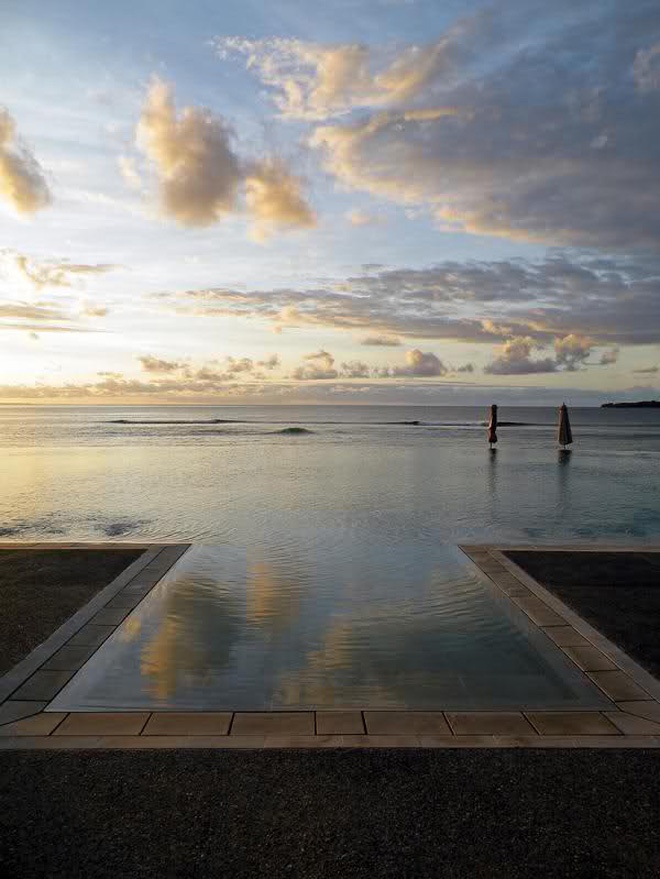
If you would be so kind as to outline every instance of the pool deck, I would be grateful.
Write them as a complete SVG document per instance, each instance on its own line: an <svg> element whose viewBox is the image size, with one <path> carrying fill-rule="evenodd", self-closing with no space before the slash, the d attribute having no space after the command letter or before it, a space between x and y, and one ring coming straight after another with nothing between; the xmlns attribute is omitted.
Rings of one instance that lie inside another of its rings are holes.
<svg viewBox="0 0 660 879"><path fill-rule="evenodd" d="M611 704L605 710L538 710L476 711L413 711L391 710L228 712L60 712L48 710L48 704L184 553L191 544L137 545L144 552L124 571L0 680L0 749L146 749L393 748L660 748L660 682L504 554L516 550L607 552L633 553L658 551L660 547L592 544L539 546L461 545L461 549L511 601L515 603L604 694ZM19 548L50 549L107 548L108 544L0 544L0 549Z"/></svg>

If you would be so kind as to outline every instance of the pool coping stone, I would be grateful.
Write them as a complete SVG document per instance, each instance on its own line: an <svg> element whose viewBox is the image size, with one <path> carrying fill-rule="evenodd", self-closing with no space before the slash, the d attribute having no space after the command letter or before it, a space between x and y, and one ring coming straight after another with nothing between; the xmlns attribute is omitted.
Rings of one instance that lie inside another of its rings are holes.
<svg viewBox="0 0 660 879"><path fill-rule="evenodd" d="M159 711L69 712L47 711L51 699L147 595L192 544L138 544L144 553L0 680L0 750L47 749L243 748L248 749L297 748L660 748L660 682L506 556L511 550L656 552L660 547L645 545L539 545L511 546L499 544L462 545L458 546L500 592L519 608L610 701L608 708L565 710L456 710L418 711L364 709L287 710L266 712L230 711ZM0 548L107 548L109 544L2 544Z"/></svg>

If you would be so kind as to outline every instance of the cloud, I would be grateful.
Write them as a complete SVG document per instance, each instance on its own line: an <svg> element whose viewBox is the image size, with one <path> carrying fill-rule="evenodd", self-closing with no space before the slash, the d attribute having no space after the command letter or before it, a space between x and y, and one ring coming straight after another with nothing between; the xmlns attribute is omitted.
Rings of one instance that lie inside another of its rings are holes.
<svg viewBox="0 0 660 879"><path fill-rule="evenodd" d="M291 377L299 381L334 379L338 377L339 373L335 366L335 357L325 350L320 351L303 356L306 364L295 369Z"/></svg>
<svg viewBox="0 0 660 879"><path fill-rule="evenodd" d="M5 199L19 214L30 215L50 204L51 196L44 174L39 164L27 147L17 137L15 121L5 108L0 107L0 197Z"/></svg>
<svg viewBox="0 0 660 879"><path fill-rule="evenodd" d="M37 260L24 254L9 250L0 252L0 256L5 264L12 264L22 278L38 289L46 287L71 287L76 279L107 273L119 267L111 264L78 264L60 260Z"/></svg>
<svg viewBox="0 0 660 879"><path fill-rule="evenodd" d="M185 362L161 359L151 355L142 355L137 358L140 363L143 370L150 373L171 373L179 371L186 368Z"/></svg>
<svg viewBox="0 0 660 879"><path fill-rule="evenodd" d="M469 15L427 44L410 45L396 50L347 44L324 45L293 40L221 40L216 44L225 55L240 53L269 90L281 116L315 122L307 142L321 154L325 169L347 188L429 211L441 229L550 243L599 247L652 248L660 247L660 106L657 3L642 0L632 5L585 2L579 6L560 0L558 5L498 2L489 11Z"/></svg>
<svg viewBox="0 0 660 879"><path fill-rule="evenodd" d="M366 336L360 340L360 344L365 346L384 347L396 347L401 345L401 340L392 336L375 335L371 336Z"/></svg>
<svg viewBox="0 0 660 879"><path fill-rule="evenodd" d="M500 355L484 368L485 373L497 375L518 375L555 372L557 368L557 362L551 358L533 360L529 355L536 346L532 338L517 337L508 341L502 346Z"/></svg>
<svg viewBox="0 0 660 879"><path fill-rule="evenodd" d="M82 315L86 317L97 318L108 316L109 310L106 306L97 306L88 304L83 307Z"/></svg>
<svg viewBox="0 0 660 879"><path fill-rule="evenodd" d="M137 142L156 168L163 212L185 226L206 226L214 223L235 209L238 190L242 177L239 159L231 147L232 132L225 121L204 108L185 107L177 117L171 86L154 77L149 88L137 130Z"/></svg>
<svg viewBox="0 0 660 879"><path fill-rule="evenodd" d="M354 361L344 362L341 365L341 375L348 378L366 378L371 375L371 371L369 365L361 361L353 360Z"/></svg>
<svg viewBox="0 0 660 879"><path fill-rule="evenodd" d="M248 173L245 180L247 209L253 218L252 234L255 239L261 241L271 237L274 231L284 228L310 228L316 225L316 215L308 205L302 194L302 180L290 172L280 160L271 159L254 165Z"/></svg>
<svg viewBox="0 0 660 879"><path fill-rule="evenodd" d="M156 173L162 212L184 226L208 226L242 211L240 199L244 194L246 208L253 220L252 233L257 240L264 240L278 230L313 227L317 221L315 215L302 195L303 180L289 170L281 158L267 158L256 161L239 156L233 145L234 135L227 121L207 108L186 107L177 115L171 85L153 77L137 128L136 143L149 159ZM135 186L140 178L131 157L121 157L121 170L130 185Z"/></svg>
<svg viewBox="0 0 660 879"><path fill-rule="evenodd" d="M618 361L619 351L618 347L614 347L614 348L604 351L601 355L599 362L600 365L613 365Z"/></svg>
<svg viewBox="0 0 660 879"><path fill-rule="evenodd" d="M451 77L457 66L477 53L491 21L493 12L485 11L459 22L433 42L426 45L410 45L398 50L371 47L361 44L323 44L287 38L248 39L239 37L220 37L215 40L216 49L222 59L234 56L245 57L248 69L255 72L264 84L273 89L275 103L282 116L295 119L318 120L347 113L357 108L399 106L414 100L431 89L434 84Z"/></svg>
<svg viewBox="0 0 660 879"><path fill-rule="evenodd" d="M426 268L371 271L346 278L335 284L309 289L283 288L240 291L221 286L159 295L158 300L168 309L205 316L235 316L268 322L274 327L322 327L363 335L365 345L384 345L386 340L414 339L501 343L519 335L547 345L570 336L589 337L595 347L660 343L660 258L647 255L606 257L592 252L572 253L553 251L543 260L447 261Z"/></svg>
<svg viewBox="0 0 660 879"><path fill-rule="evenodd" d="M633 66L633 74L638 87L644 91L660 89L660 41L647 49L640 49L636 54Z"/></svg>
<svg viewBox="0 0 660 879"><path fill-rule="evenodd" d="M425 353L418 349L413 349L406 352L406 366L402 367L394 367L392 374L398 376L434 377L443 376L449 371L447 367L434 353L430 352Z"/></svg>
<svg viewBox="0 0 660 879"><path fill-rule="evenodd" d="M357 208L350 211L346 214L346 218L351 225L359 227L362 226L378 225L382 224L385 220L383 216L370 213Z"/></svg>
<svg viewBox="0 0 660 879"><path fill-rule="evenodd" d="M554 344L556 357L557 367L561 366L568 371L573 371L581 367L589 356L594 343L589 338L580 336L576 334L570 334L565 337L556 339Z"/></svg>

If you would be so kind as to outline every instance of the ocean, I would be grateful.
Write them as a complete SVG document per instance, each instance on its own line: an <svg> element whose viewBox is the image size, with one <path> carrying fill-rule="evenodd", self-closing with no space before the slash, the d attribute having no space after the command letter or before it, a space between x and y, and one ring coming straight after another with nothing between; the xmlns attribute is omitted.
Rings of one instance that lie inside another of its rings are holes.
<svg viewBox="0 0 660 879"><path fill-rule="evenodd" d="M570 454L560 454L556 440L557 411L553 409L501 407L498 450L491 455L486 440L486 411L472 407L326 406L0 406L0 539L15 541L149 541L172 540L239 547L268 559L288 559L346 551L367 541L394 548L465 542L652 542L660 539L660 410L571 409L574 443Z"/></svg>

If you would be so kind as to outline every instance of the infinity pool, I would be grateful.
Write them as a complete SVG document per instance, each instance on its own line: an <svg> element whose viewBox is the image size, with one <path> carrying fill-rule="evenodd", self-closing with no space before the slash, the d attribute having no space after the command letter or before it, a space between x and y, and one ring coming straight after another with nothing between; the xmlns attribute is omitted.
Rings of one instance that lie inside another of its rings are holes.
<svg viewBox="0 0 660 879"><path fill-rule="evenodd" d="M234 546L192 546L51 703L48 710L250 710L359 708L399 709L598 708L609 704L600 693L538 628L456 547L362 541L317 554L312 545L306 555L266 557Z"/></svg>

